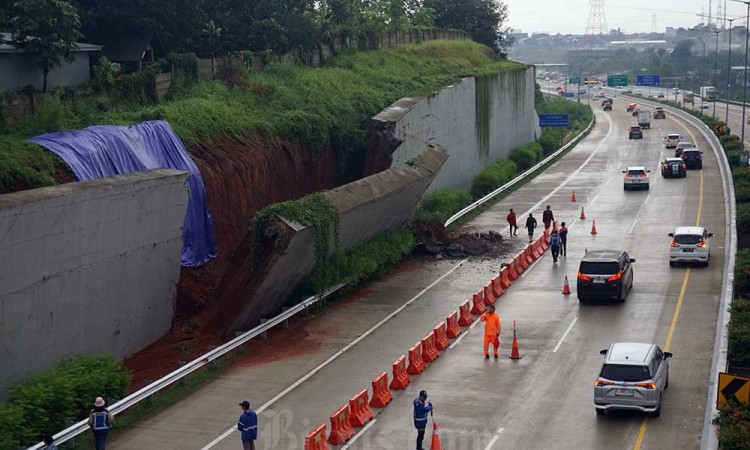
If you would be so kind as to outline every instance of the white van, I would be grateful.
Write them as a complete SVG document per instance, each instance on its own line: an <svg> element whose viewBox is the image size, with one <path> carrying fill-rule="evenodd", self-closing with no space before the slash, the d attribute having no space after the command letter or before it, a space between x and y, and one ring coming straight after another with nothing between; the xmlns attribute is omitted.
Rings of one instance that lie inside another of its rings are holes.
<svg viewBox="0 0 750 450"><path fill-rule="evenodd" d="M697 262L706 266L709 264L710 253L709 240L714 234L708 233L706 229L702 227L688 226L683 227L677 227L673 233L667 235L672 238L669 251L669 265L672 266L679 262Z"/></svg>

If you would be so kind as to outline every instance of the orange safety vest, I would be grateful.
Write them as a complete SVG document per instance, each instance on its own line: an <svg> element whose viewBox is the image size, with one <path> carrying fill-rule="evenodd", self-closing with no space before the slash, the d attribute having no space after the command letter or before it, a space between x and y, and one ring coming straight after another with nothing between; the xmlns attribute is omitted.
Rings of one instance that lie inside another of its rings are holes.
<svg viewBox="0 0 750 450"><path fill-rule="evenodd" d="M500 334L501 330L501 323L498 315L496 312L491 314L489 313L485 313L480 317L480 321L486 322L485 323L484 331L485 335L490 335L494 336Z"/></svg>

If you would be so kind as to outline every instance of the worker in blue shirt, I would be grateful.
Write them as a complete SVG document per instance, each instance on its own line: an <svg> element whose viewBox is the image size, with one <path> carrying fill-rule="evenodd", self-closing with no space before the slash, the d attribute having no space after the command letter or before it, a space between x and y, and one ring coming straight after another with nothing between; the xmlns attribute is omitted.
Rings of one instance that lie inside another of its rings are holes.
<svg viewBox="0 0 750 450"><path fill-rule="evenodd" d="M427 402L428 394L426 390L421 390L418 398L415 398L413 402L414 408L414 425L418 432L416 446L416 450L424 450L422 447L427 421L427 413L432 411L433 409L431 402Z"/></svg>
<svg viewBox="0 0 750 450"><path fill-rule="evenodd" d="M243 450L255 450L255 441L257 438L257 428L258 424L256 412L250 408L250 405L248 401L243 401L238 405L242 407L243 412L239 418L237 425L237 429L242 432L241 439L243 446Z"/></svg>

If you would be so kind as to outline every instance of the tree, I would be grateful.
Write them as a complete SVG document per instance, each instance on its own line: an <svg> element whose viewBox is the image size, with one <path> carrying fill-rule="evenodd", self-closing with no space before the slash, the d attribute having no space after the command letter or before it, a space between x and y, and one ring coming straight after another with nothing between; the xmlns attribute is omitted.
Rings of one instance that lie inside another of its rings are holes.
<svg viewBox="0 0 750 450"><path fill-rule="evenodd" d="M497 0L425 0L423 6L434 9L436 14L435 19L435 25L445 28L454 28L466 31L473 40L484 44L494 49L497 53L502 54L508 46L512 43L507 29L503 30L503 24L507 18L507 5Z"/></svg>
<svg viewBox="0 0 750 450"><path fill-rule="evenodd" d="M692 55L692 49L696 42L692 39L684 39L677 43L671 53L671 58L674 60L684 60L690 58Z"/></svg>
<svg viewBox="0 0 750 450"><path fill-rule="evenodd" d="M75 8L68 2L61 0L20 0L13 4L9 21L13 42L20 47L27 51L37 55L39 67L43 70L43 92L47 92L47 81L49 72L54 68L60 66L63 61L73 62L76 48L76 40L80 38L80 21Z"/></svg>

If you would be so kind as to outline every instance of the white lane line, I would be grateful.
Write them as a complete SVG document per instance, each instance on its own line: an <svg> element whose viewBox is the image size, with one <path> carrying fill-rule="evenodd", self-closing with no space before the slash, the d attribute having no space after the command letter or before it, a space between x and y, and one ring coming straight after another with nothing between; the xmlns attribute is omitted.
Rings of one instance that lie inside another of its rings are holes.
<svg viewBox="0 0 750 450"><path fill-rule="evenodd" d="M353 347L375 331L423 295L433 287L457 269L470 258L466 258L455 265L448 271L401 306L373 326L361 335L289 386L256 410L257 413L260 413L303 383L332 362L344 353ZM235 427L232 427L202 448L201 450L207 450L213 447L235 431Z"/></svg>
<svg viewBox="0 0 750 450"><path fill-rule="evenodd" d="M637 212L630 228L628 231L628 234L632 234L635 227L638 222L641 212L648 202L650 198L650 194L648 194L646 200L642 203Z"/></svg>
<svg viewBox="0 0 750 450"><path fill-rule="evenodd" d="M369 422L355 435L351 438L351 440L340 450L346 450L350 448L350 446L354 444L356 440L364 434L369 428L373 426L377 419L373 419L373 420Z"/></svg>
<svg viewBox="0 0 750 450"><path fill-rule="evenodd" d="M556 353L562 344L565 339L573 328L578 319L577 316L571 323L561 338L556 345L553 350L553 353Z"/></svg>
<svg viewBox="0 0 750 450"><path fill-rule="evenodd" d="M526 276L534 267L537 263L541 261L541 260L544 256L544 254L541 256L528 267L520 276L522 278Z"/></svg>
<svg viewBox="0 0 750 450"><path fill-rule="evenodd" d="M496 434L502 434L504 432L504 428L502 427L501 427L497 430Z"/></svg>
<svg viewBox="0 0 750 450"><path fill-rule="evenodd" d="M499 438L499 436L495 434L487 446L486 445L485 450L490 450Z"/></svg>
<svg viewBox="0 0 750 450"><path fill-rule="evenodd" d="M458 345L459 342L468 334L470 330L476 327L480 322L479 318L476 318L466 331L461 334L448 348L451 349Z"/></svg>

